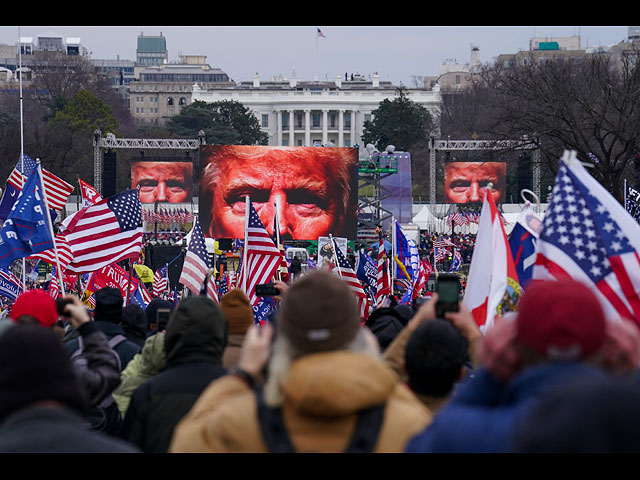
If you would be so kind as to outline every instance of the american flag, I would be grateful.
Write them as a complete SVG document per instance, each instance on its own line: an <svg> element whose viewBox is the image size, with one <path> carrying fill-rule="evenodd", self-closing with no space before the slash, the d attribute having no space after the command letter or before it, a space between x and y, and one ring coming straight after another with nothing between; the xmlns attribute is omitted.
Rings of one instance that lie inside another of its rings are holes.
<svg viewBox="0 0 640 480"><path fill-rule="evenodd" d="M69 243L64 234L55 234L54 239L55 247L57 248L61 271L65 274L68 264L73 260L73 254ZM51 265L57 265L55 253L55 249L50 249L30 256L29 259L39 259Z"/></svg>
<svg viewBox="0 0 640 480"><path fill-rule="evenodd" d="M434 247L433 251L434 253L434 262L437 262L443 260L447 257L448 251L446 248Z"/></svg>
<svg viewBox="0 0 640 480"><path fill-rule="evenodd" d="M413 289L412 299L415 299L425 287L429 276L431 272L431 266L425 260L421 260L420 262L418 279Z"/></svg>
<svg viewBox="0 0 640 480"><path fill-rule="evenodd" d="M206 247L205 240L201 226L197 218L196 219L191 236L184 262L179 282L191 290L195 295L199 294L205 280L207 273L211 267L211 262Z"/></svg>
<svg viewBox="0 0 640 480"><path fill-rule="evenodd" d="M53 299L57 299L58 297L59 291L60 291L56 273L56 269L53 265L51 271L51 277L49 285L48 293Z"/></svg>
<svg viewBox="0 0 640 480"><path fill-rule="evenodd" d="M163 293L167 291L169 287L168 274L168 266L166 265L157 270L155 273L153 283L153 295L156 297L161 297Z"/></svg>
<svg viewBox="0 0 640 480"><path fill-rule="evenodd" d="M59 211L63 208L69 195L73 191L74 187L42 167L42 174L48 208ZM20 191L26 179L37 164L33 159L26 155L23 155L24 161L24 169L21 160L18 160L17 164L8 178L7 182Z"/></svg>
<svg viewBox="0 0 640 480"><path fill-rule="evenodd" d="M111 263L115 263L126 258L139 259L142 243L142 227L141 207L137 189L131 189L115 195L101 201L80 211L61 233L65 235L73 254L73 259L67 266L68 271L75 274L95 271Z"/></svg>
<svg viewBox="0 0 640 480"><path fill-rule="evenodd" d="M220 280L219 291L218 293L220 298L221 298L228 293L229 289L228 284L228 273L225 273L223 277Z"/></svg>
<svg viewBox="0 0 640 480"><path fill-rule="evenodd" d="M459 212L456 212L450 217L454 224L458 226L466 225L470 224L468 218L463 215Z"/></svg>
<svg viewBox="0 0 640 480"><path fill-rule="evenodd" d="M219 303L219 298L214 274L210 274L208 279L206 287L206 291L201 291L200 295L206 295L217 303Z"/></svg>
<svg viewBox="0 0 640 480"><path fill-rule="evenodd" d="M569 277L587 284L600 299L605 311L611 315L616 314L640 322L640 259L638 255L640 248L640 227L610 193L589 174L575 157L575 152L565 152L553 189L551 202L545 213L542 230L536 248L537 255L532 279L557 279Z"/></svg>
<svg viewBox="0 0 640 480"><path fill-rule="evenodd" d="M636 221L636 222L640 222L640 191L632 187L627 185L626 188L626 202L625 207L627 211Z"/></svg>
<svg viewBox="0 0 640 480"><path fill-rule="evenodd" d="M239 280L252 306L256 306L261 298L255 295L255 286L259 284L265 284L270 282L281 264L282 258L281 252L274 243L261 221L251 202L248 201L249 208L247 209L248 215L247 231L245 233L246 264L242 265ZM242 284L246 275L246 285Z"/></svg>
<svg viewBox="0 0 640 480"><path fill-rule="evenodd" d="M451 247L455 245L451 242L451 241L446 238L442 237L439 237L433 241L433 247L439 247L437 248L447 247Z"/></svg>
<svg viewBox="0 0 640 480"><path fill-rule="evenodd" d="M360 316L365 321L369 315L369 304L367 296L360 282L348 261L337 244L334 237L332 238L333 246L336 259L336 265L332 270L332 272L342 278L346 283L348 287L355 295L358 305Z"/></svg>
<svg viewBox="0 0 640 480"><path fill-rule="evenodd" d="M385 296L391 295L391 285L388 265L385 256L384 238L381 231L379 231L378 259L377 266L377 281L376 300L376 304L383 300Z"/></svg>

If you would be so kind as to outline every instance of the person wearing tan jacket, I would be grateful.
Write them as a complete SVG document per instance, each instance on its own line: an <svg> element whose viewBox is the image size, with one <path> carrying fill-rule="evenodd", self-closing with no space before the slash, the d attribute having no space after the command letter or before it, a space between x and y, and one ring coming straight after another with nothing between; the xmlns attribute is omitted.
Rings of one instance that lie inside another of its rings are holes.
<svg viewBox="0 0 640 480"><path fill-rule="evenodd" d="M339 277L324 271L315 271L293 282L283 296L275 328L269 323L263 327L253 326L248 330L237 369L210 384L174 431L169 452L219 452L254 453L279 451L329 453L351 451L402 452L410 438L430 424L431 415L428 410L381 359L376 339L366 328L361 327L355 297ZM286 431L285 439L267 444L264 439L274 437L270 425L279 421ZM257 380L264 374L264 386Z"/></svg>

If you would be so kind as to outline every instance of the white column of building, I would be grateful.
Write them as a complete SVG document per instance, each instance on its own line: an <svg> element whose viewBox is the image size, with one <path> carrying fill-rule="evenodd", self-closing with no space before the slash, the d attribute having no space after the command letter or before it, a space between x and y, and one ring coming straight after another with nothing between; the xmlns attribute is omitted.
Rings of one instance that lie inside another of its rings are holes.
<svg viewBox="0 0 640 480"><path fill-rule="evenodd" d="M344 110L340 108L339 113L339 123L338 142L338 146L340 147L344 147Z"/></svg>
<svg viewBox="0 0 640 480"><path fill-rule="evenodd" d="M325 145L328 143L328 112L327 108L322 110L323 115L322 120L322 129L323 127L322 136L322 144Z"/></svg>
<svg viewBox="0 0 640 480"><path fill-rule="evenodd" d="M283 135L282 124L282 111L280 110L276 110L275 113L276 113L277 121L277 144L278 146L282 146Z"/></svg>
<svg viewBox="0 0 640 480"><path fill-rule="evenodd" d="M310 125L311 124L310 119L310 110L306 109L308 110L304 110L305 114L305 146L311 146L311 142Z"/></svg>
<svg viewBox="0 0 640 480"><path fill-rule="evenodd" d="M295 146L294 127L294 110L289 110L289 145L291 146Z"/></svg>
<svg viewBox="0 0 640 480"><path fill-rule="evenodd" d="M356 142L355 132L356 116L356 111L352 109L351 113L350 126L350 146L353 147Z"/></svg>

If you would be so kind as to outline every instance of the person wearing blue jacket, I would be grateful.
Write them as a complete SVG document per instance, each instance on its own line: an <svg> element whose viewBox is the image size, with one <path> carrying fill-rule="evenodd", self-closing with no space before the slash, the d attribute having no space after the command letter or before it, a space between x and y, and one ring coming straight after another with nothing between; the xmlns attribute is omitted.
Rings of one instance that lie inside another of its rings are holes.
<svg viewBox="0 0 640 480"><path fill-rule="evenodd" d="M517 436L527 421L533 408L554 391L575 381L595 380L604 376L636 373L640 354L640 337L636 327L624 319L608 320L596 296L587 286L572 280L556 281L536 281L530 285L522 300L517 314L497 320L493 327L488 329L479 346L478 354L480 365L459 387L449 402L442 408L428 427L409 442L406 452L473 453L494 453L514 451Z"/></svg>

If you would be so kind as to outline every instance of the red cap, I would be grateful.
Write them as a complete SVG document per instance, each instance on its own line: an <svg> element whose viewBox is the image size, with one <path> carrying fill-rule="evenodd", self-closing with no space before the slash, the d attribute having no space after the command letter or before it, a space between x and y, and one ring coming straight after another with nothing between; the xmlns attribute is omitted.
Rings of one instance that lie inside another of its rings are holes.
<svg viewBox="0 0 640 480"><path fill-rule="evenodd" d="M15 321L22 315L30 315L36 318L41 326L46 327L50 327L57 321L58 317L57 309L55 301L44 290L28 290L19 296L12 305L9 317Z"/></svg>
<svg viewBox="0 0 640 480"><path fill-rule="evenodd" d="M606 322L604 312L596 295L584 284L571 280L561 280L559 281L534 281L527 288L520 302L516 321L519 341L527 347L554 362L581 360L596 352L603 346L605 339Z"/></svg>

